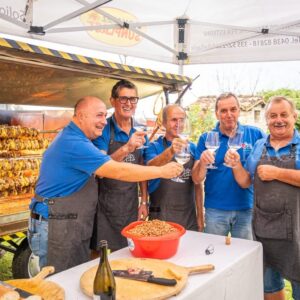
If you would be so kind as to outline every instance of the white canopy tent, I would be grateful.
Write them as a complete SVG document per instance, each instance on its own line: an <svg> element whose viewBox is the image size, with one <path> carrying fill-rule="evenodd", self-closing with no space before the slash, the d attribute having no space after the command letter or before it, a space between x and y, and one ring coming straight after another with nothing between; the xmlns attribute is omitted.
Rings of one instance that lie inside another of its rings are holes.
<svg viewBox="0 0 300 300"><path fill-rule="evenodd" d="M284 60L298 60L300 56L300 2L296 0L228 0L154 0L148 1L134 0L0 0L0 32L8 34L97 50L177 64L181 66L188 64L273 61Z"/></svg>

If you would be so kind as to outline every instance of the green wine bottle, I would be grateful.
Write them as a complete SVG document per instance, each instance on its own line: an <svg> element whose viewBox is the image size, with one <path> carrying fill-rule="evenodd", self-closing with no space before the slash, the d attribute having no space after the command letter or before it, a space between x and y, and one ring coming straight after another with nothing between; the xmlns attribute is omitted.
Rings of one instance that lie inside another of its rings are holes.
<svg viewBox="0 0 300 300"><path fill-rule="evenodd" d="M116 298L116 285L114 277L108 260L107 253L107 241L103 240L101 241L100 242L101 252L101 256L99 264L94 281L93 290L93 299L96 300L115 300Z"/></svg>

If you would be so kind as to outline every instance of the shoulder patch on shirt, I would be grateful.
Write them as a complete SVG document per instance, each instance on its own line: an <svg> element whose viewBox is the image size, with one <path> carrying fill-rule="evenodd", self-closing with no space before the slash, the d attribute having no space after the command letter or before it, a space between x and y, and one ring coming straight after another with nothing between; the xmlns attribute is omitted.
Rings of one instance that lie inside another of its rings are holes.
<svg viewBox="0 0 300 300"><path fill-rule="evenodd" d="M246 143L246 142L242 144L241 148L246 151L251 151L253 148L252 144L248 143Z"/></svg>

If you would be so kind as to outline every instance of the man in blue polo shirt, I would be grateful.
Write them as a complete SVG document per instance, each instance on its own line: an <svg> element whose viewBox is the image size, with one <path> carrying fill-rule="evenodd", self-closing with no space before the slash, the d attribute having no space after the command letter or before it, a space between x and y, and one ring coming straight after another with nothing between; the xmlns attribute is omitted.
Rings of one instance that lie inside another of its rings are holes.
<svg viewBox="0 0 300 300"><path fill-rule="evenodd" d="M216 151L215 155L206 148L205 144L207 133L202 134L199 139L196 152L196 161L193 171L193 178L195 182L202 182L205 178L205 232L220 235L226 235L230 232L233 237L252 239L251 221L252 217L253 195L252 187L245 189L240 187L234 178L231 168L224 165L224 156L228 149L228 138L238 131L243 132L243 142L242 147L238 150L244 163L257 140L263 137L264 133L258 128L251 126L243 125L238 122L238 118L240 113L240 107L237 97L232 93L221 94L216 100L215 112L218 122L214 130L219 133L220 146ZM215 169L207 169L207 165L213 163L217 168Z"/></svg>
<svg viewBox="0 0 300 300"><path fill-rule="evenodd" d="M51 265L55 267L56 273L89 260L90 256L90 241L98 196L98 189L94 175L129 181L145 180L160 177L170 178L177 175L182 171L182 167L177 164L170 165L160 168L153 168L117 162L101 152L95 147L91 141L101 135L106 122L106 108L104 103L96 97L84 97L78 101L75 107L73 120L60 132L44 154L34 196L30 205L31 213L28 231L28 239L32 252L40 258L40 267Z"/></svg>
<svg viewBox="0 0 300 300"><path fill-rule="evenodd" d="M253 181L255 196L253 219L253 232L255 239L263 243L264 261L264 283L265 299L272 300L285 299L284 286L284 278L291 281L294 300L300 300L300 215L300 134L294 129L297 118L297 113L293 102L282 96L274 96L267 105L265 113L270 135L266 138L257 141L248 159L244 169L237 152L228 151L226 155L226 162L234 166L233 171L235 178L242 188L247 188Z"/></svg>
<svg viewBox="0 0 300 300"><path fill-rule="evenodd" d="M99 240L107 240L112 252L127 246L127 239L121 235L121 230L126 226L132 222L146 218L148 214L147 207L147 182L142 182L138 183L122 181L106 178L99 178L99 184L100 190L94 229L91 247L94 250L93 255L97 253ZM146 132L138 132L133 126L133 119L137 105L139 100L136 87L132 82L125 80L120 80L112 88L110 101L114 110L114 114L109 118L101 136L93 141L94 145L99 148L102 152L108 154L113 160L143 165L143 149L139 149L146 141ZM139 203L138 185L140 186L141 202Z"/></svg>
<svg viewBox="0 0 300 300"><path fill-rule="evenodd" d="M180 180L160 179L151 180L149 183L150 205L149 210L149 219L157 219L179 223L187 229L197 231L203 229L203 220L202 185L195 186L192 180L191 172L194 164L195 145L189 141L190 160L184 164L184 171L179 177ZM183 148L187 147L187 141L180 139L179 136L181 128L180 124L184 124L186 117L186 113L183 108L175 104L171 104L164 107L162 121L166 131L165 135L160 137L155 141L151 143L149 147L145 152L145 159L148 166L161 166L173 160L176 153L180 153Z"/></svg>

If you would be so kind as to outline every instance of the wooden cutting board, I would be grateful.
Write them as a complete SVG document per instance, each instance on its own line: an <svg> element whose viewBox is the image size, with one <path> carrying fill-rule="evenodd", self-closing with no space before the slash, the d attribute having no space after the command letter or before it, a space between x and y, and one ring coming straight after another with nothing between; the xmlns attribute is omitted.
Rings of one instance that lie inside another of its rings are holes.
<svg viewBox="0 0 300 300"><path fill-rule="evenodd" d="M149 271L153 271L153 275L156 277L161 277L178 280L176 286L165 286L144 282L126 279L125 278L115 277L116 283L116 299L119 300L137 300L135 299L144 300L155 300L166 299L169 297L176 295L183 289L186 284L188 276L195 273L202 273L214 270L214 265L205 265L193 267L183 267L164 260L141 258L132 258L130 259L123 259L110 261L110 264L113 270L133 268L140 268ZM93 282L98 266L94 266L81 275L80 283L80 287L85 294L92 297L93 291Z"/></svg>
<svg viewBox="0 0 300 300"><path fill-rule="evenodd" d="M39 295L45 300L64 300L65 296L64 289L57 284L53 282L49 281L45 281L44 278L50 274L54 273L54 267L47 266L42 269L40 273L39 273L34 277L30 279L19 279L9 280L6 282L16 287L24 290L33 294Z"/></svg>

